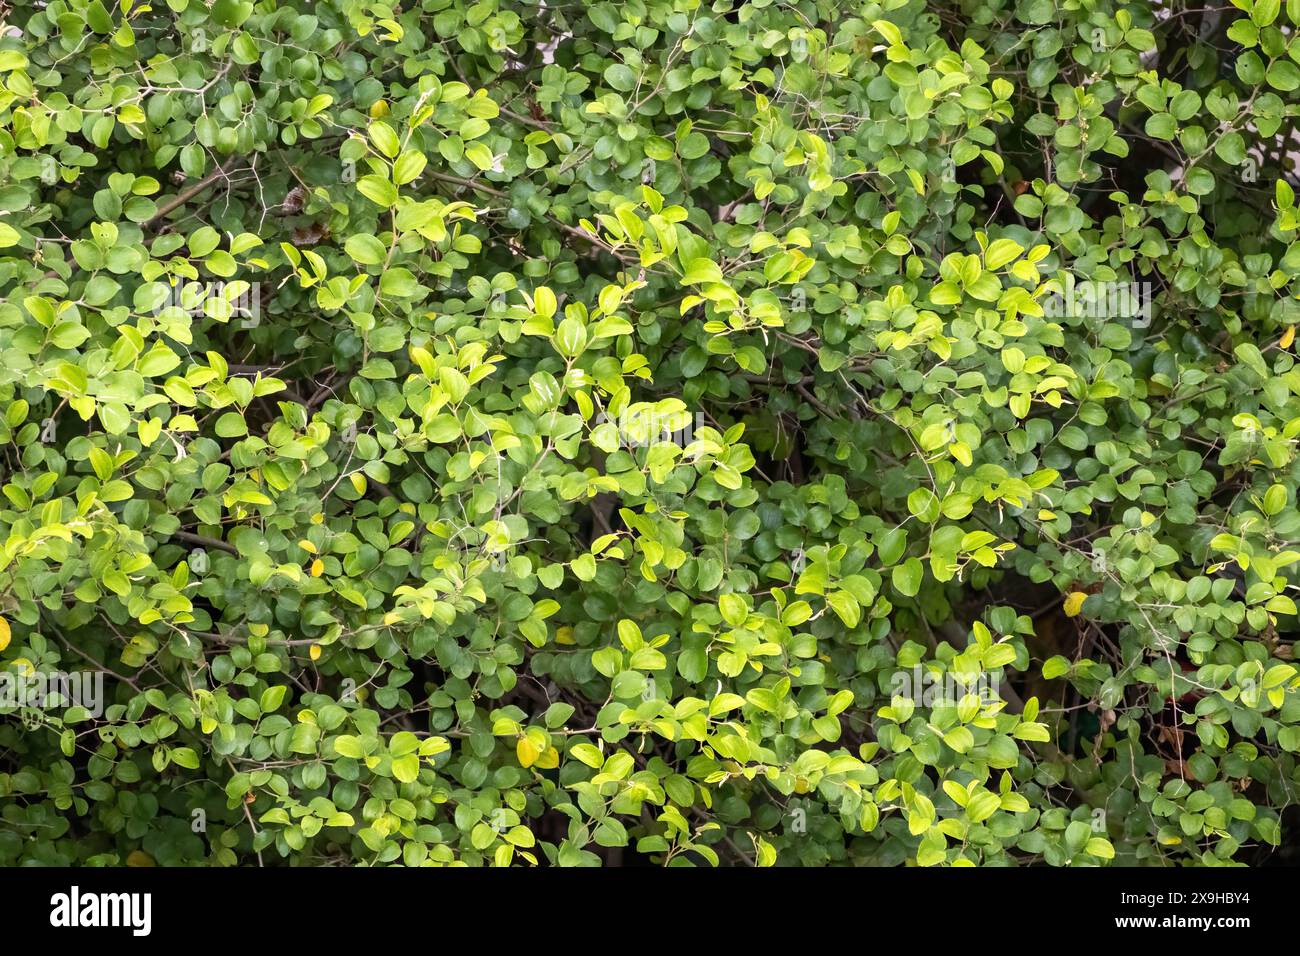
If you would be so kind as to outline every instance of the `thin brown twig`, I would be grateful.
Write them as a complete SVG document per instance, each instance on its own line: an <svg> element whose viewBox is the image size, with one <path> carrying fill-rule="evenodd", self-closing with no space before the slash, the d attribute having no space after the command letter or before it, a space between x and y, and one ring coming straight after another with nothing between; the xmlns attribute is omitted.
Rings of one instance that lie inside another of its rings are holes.
<svg viewBox="0 0 1300 956"><path fill-rule="evenodd" d="M142 224L144 228L151 228L176 209L203 192L222 179L228 178L233 168L237 164L238 158L233 156L231 159L198 182L184 190L171 199L160 205L154 215L148 219Z"/></svg>

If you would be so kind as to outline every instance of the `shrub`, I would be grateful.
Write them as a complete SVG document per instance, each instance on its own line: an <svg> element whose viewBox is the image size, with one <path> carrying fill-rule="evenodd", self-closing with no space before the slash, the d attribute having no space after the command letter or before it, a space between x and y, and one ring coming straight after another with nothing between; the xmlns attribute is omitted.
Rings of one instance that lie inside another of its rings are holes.
<svg viewBox="0 0 1300 956"><path fill-rule="evenodd" d="M1294 639L1300 374L1293 358L1300 249L1289 140L1298 110L1300 1L1234 0L1235 9L1030 0L579 3L329 0L55 0L10 5L0 50L0 431L5 477L0 505L0 797L0 862L15 864L948 864L1248 864L1281 842L1300 742Z"/></svg>

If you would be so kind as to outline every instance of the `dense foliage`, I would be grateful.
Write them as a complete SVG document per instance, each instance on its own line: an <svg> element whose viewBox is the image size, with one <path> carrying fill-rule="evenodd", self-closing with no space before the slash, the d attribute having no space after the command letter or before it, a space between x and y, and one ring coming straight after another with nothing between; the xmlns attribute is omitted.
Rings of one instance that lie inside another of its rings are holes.
<svg viewBox="0 0 1300 956"><path fill-rule="evenodd" d="M1290 661L1296 632L1300 379L1294 356L1300 221L1289 144L1300 108L1300 0L1233 0L1233 7L1098 0L714 0L404 0L8 0L0 15L0 672L0 864L1054 865L1258 863L1276 851L1300 780L1300 677ZM12 690L87 678L35 699Z"/></svg>

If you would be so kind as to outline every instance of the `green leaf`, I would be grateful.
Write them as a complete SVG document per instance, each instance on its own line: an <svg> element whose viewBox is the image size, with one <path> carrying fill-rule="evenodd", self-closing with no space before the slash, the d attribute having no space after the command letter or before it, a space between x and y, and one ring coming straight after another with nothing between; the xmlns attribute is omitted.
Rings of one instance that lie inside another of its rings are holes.
<svg viewBox="0 0 1300 956"><path fill-rule="evenodd" d="M392 759L393 776L401 783L412 783L417 779L419 771L419 758L417 754L411 753Z"/></svg>
<svg viewBox="0 0 1300 956"><path fill-rule="evenodd" d="M376 237L362 234L349 237L345 244L345 250L352 259L361 265L378 265L384 261L387 251L384 246Z"/></svg>
<svg viewBox="0 0 1300 956"><path fill-rule="evenodd" d="M894 587L899 593L907 597L914 597L919 592L924 574L924 568L920 560L913 557L906 560L903 564L895 566L891 573L891 580Z"/></svg>
<svg viewBox="0 0 1300 956"><path fill-rule="evenodd" d="M248 433L247 426L243 416L236 412L227 412L220 416L215 427L215 432L218 436L227 438L244 436Z"/></svg>

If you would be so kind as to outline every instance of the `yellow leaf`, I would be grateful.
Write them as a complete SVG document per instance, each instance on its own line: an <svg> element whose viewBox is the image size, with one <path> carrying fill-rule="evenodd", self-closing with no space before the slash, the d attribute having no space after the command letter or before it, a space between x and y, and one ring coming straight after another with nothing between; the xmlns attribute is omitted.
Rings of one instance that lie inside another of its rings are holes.
<svg viewBox="0 0 1300 956"><path fill-rule="evenodd" d="M575 644L573 627L568 626L557 627L556 636L556 643L561 644L570 645Z"/></svg>
<svg viewBox="0 0 1300 956"><path fill-rule="evenodd" d="M321 645L317 644L312 644L309 649L309 656L312 661L317 661L321 657L322 651Z"/></svg>
<svg viewBox="0 0 1300 956"><path fill-rule="evenodd" d="M549 747L536 759L536 766L540 769L553 769L559 766L559 757L558 750L554 747Z"/></svg>
<svg viewBox="0 0 1300 956"><path fill-rule="evenodd" d="M517 742L516 749L517 757L521 766L527 768L533 765L537 760L539 753L537 749L526 736L521 736Z"/></svg>
<svg viewBox="0 0 1300 956"><path fill-rule="evenodd" d="M1289 326L1283 334L1279 343L1280 348L1285 349L1289 348L1295 339L1296 333L1296 326Z"/></svg>
<svg viewBox="0 0 1300 956"><path fill-rule="evenodd" d="M153 867L156 865L153 859L146 853L140 850L135 850L130 853L126 860L127 867Z"/></svg>
<svg viewBox="0 0 1300 956"><path fill-rule="evenodd" d="M11 629L9 624L6 619L0 616L0 652L6 649L11 641Z"/></svg>
<svg viewBox="0 0 1300 956"><path fill-rule="evenodd" d="M1083 604L1088 596L1085 592L1076 591L1070 593L1066 598L1063 604L1064 613L1069 617L1074 617L1079 615Z"/></svg>
<svg viewBox="0 0 1300 956"><path fill-rule="evenodd" d="M317 558L312 563L310 570L311 576L318 577L323 573L324 567L323 560Z"/></svg>

